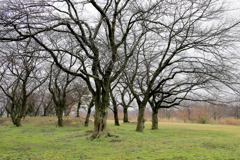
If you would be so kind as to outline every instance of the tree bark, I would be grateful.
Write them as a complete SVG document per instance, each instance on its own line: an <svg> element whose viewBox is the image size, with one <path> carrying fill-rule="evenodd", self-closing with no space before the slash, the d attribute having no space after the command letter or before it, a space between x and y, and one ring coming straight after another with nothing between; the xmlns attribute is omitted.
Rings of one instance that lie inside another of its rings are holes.
<svg viewBox="0 0 240 160"><path fill-rule="evenodd" d="M63 117L62 119L63 115L63 108L59 107L57 110L58 121L58 125L59 127L63 127Z"/></svg>
<svg viewBox="0 0 240 160"><path fill-rule="evenodd" d="M81 104L79 101L77 108L77 113L76 117L79 117L79 112Z"/></svg>
<svg viewBox="0 0 240 160"><path fill-rule="evenodd" d="M157 107L153 107L155 108L152 108L152 128L153 130L158 129L158 111Z"/></svg>
<svg viewBox="0 0 240 160"><path fill-rule="evenodd" d="M20 116L19 115L16 119L15 124L18 128L19 127L21 126L21 121L22 117Z"/></svg>
<svg viewBox="0 0 240 160"><path fill-rule="evenodd" d="M125 123L129 123L128 116L128 107L123 107L124 116L123 119L124 124Z"/></svg>
<svg viewBox="0 0 240 160"><path fill-rule="evenodd" d="M106 132L107 124L108 109L110 101L109 92L109 90L105 88L106 89L102 92L102 99L100 99L101 95L100 97L99 95L94 97L95 108L94 123L94 132L92 136L92 139L104 137L102 138L105 138L109 136L109 133Z"/></svg>
<svg viewBox="0 0 240 160"><path fill-rule="evenodd" d="M14 112L13 109L14 111L14 106L12 107L11 114L12 120L14 125L18 127L22 126L21 125L21 120L24 116L25 115L26 107L27 97L25 91L24 93L22 103L19 107L18 105L19 109L19 111L17 115L17 117L16 117Z"/></svg>
<svg viewBox="0 0 240 160"><path fill-rule="evenodd" d="M102 107L101 104L98 108L99 109L96 109L94 117L94 133L92 137L93 138L99 138L103 136L105 137L105 132L104 134L106 127L107 129L107 122L106 122L107 120L108 108ZM95 108L97 108L97 105L95 103Z"/></svg>
<svg viewBox="0 0 240 160"><path fill-rule="evenodd" d="M118 112L116 108L114 106L115 110L114 108L114 114L115 126L120 126L118 116Z"/></svg>
<svg viewBox="0 0 240 160"><path fill-rule="evenodd" d="M144 116L145 106L141 106L140 104L139 110L137 122L137 126L136 131L139 132L143 132L144 128L144 124L145 122Z"/></svg>
<svg viewBox="0 0 240 160"><path fill-rule="evenodd" d="M94 100L92 99L88 107L88 109L86 117L84 126L86 126L87 127L89 123L89 118L91 113L91 109L94 105Z"/></svg>

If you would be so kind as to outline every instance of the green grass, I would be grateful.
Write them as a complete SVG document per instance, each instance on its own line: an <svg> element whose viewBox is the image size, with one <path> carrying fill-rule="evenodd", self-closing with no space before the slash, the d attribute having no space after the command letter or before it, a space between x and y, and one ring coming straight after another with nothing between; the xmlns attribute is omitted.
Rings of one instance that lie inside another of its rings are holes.
<svg viewBox="0 0 240 160"><path fill-rule="evenodd" d="M147 159L151 160L158 159L204 159L231 159L240 160L240 126L221 125L199 124L167 123L159 123L159 130L151 130L151 122L146 122L144 133L135 132L136 124L130 123L126 124L122 124L118 127L114 126L113 121L108 121L108 131L116 137L112 137L90 141L89 138L94 125L92 124L88 127L84 127L79 121L79 119L69 118L68 126L62 128L56 127L56 118L49 118L45 117L31 118L28 117L22 124L24 125L18 128L12 125L9 118L0 118L0 159L63 159L82 159L105 160L118 160Z"/></svg>

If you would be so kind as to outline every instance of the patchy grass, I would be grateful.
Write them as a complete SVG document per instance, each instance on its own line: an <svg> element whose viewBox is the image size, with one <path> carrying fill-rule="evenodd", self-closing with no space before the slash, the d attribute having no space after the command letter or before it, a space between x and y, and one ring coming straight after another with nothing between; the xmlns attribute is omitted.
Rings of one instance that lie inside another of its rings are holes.
<svg viewBox="0 0 240 160"><path fill-rule="evenodd" d="M146 122L144 133L135 132L136 123L130 123L122 124L118 127L114 126L113 121L108 121L108 129L110 133L117 136L90 141L89 138L92 134L93 124L91 123L89 127L84 127L82 121L71 117L63 119L67 121L67 126L62 128L56 126L57 117L28 117L22 122L23 127L16 127L12 125L9 118L0 118L0 159L40 159L79 159L118 160L147 159L151 160L174 159L205 159L233 159L237 160L240 159L240 126L216 125L207 124L163 123L159 123L159 130L150 130L151 126L150 122Z"/></svg>

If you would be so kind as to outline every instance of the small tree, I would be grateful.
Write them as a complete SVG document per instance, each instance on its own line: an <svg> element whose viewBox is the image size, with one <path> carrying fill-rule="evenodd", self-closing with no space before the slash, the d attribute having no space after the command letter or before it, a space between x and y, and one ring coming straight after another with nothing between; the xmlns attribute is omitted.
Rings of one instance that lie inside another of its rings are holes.
<svg viewBox="0 0 240 160"><path fill-rule="evenodd" d="M67 94L70 92L69 88L70 84L76 77L70 75L65 73L58 68L52 64L51 66L50 73L49 86L49 90L52 95L52 98L55 105L55 110L58 117L58 125L59 127L63 127L63 118L62 120L63 113L66 107L67 98Z"/></svg>

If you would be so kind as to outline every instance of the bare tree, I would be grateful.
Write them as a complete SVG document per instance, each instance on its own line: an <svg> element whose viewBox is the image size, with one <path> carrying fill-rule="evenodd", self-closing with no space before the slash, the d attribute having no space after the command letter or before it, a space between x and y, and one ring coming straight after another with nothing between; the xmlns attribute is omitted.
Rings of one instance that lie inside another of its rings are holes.
<svg viewBox="0 0 240 160"><path fill-rule="evenodd" d="M54 62L51 66L50 72L49 89L50 93L52 94L52 98L55 105L56 115L57 113L58 119L58 125L59 127L63 127L63 118L62 120L63 113L65 109L67 106L67 94L71 91L69 87L71 83L76 77L63 72L61 69L57 68L54 66ZM74 62L72 63L71 61L72 66L69 67L72 67L74 63Z"/></svg>
<svg viewBox="0 0 240 160"><path fill-rule="evenodd" d="M70 94L69 92L70 97L69 95L69 99L71 102L69 103L75 102L73 103L77 103L77 112L76 117L79 117L79 113L81 105L83 104L87 104L90 100L91 96L90 98L90 93L88 89L86 84L82 81L80 80L82 79L77 79L72 83L73 84L69 87L72 88ZM84 109L86 109L85 107Z"/></svg>
<svg viewBox="0 0 240 160"><path fill-rule="evenodd" d="M143 131L144 123L144 111L149 99L169 77L180 82L182 73L186 81L188 77L188 73L196 73L213 77L221 83L226 76L222 76L229 68L225 67L231 63L230 59L234 57L229 53L227 49L234 38L233 30L240 22L225 22L223 14L226 12L218 0L188 1L175 0L177 1L167 0L148 1L140 0L132 1L128 0L124 1L118 0L97 1L93 0L83 1L68 0L58 1L47 0L35 1L8 0L2 1L0 23L1 32L0 35L0 40L5 42L25 40L30 37L36 41L44 50L52 56L56 65L64 71L71 75L81 77L87 84L90 92L92 93L95 105L94 129L93 138L110 136L106 131L108 110L110 99L110 86L119 76L127 65L133 55L137 74L128 72L128 81L131 85L135 78L145 80L144 95L137 94L141 92L132 85L129 88L137 101L139 106L139 111L137 131ZM144 71L145 67L141 61L146 54L150 58L155 65L150 68L152 74L146 79L140 76L139 70ZM71 57L75 58L77 62L75 67L68 68L71 64L67 61L61 61L58 55L62 55L67 59ZM160 74L168 74L161 79ZM224 81L229 86L230 81Z"/></svg>
<svg viewBox="0 0 240 160"><path fill-rule="evenodd" d="M38 92L32 94L29 98L27 102L27 104L26 113L24 114L31 116L36 116L40 115L39 113L40 109L42 106L44 102L44 95L40 93L39 94L39 90Z"/></svg>
<svg viewBox="0 0 240 160"><path fill-rule="evenodd" d="M118 95L114 94L113 88L114 89L116 85L114 87L110 88L110 94L112 105L114 107L111 108L110 106L109 109L111 109L114 114L114 118L115 126L120 126L119 122L118 113L118 107L119 105L116 99L116 96Z"/></svg>
<svg viewBox="0 0 240 160"><path fill-rule="evenodd" d="M52 111L54 109L53 104L52 100L53 101L52 95L48 94L45 96L44 102L43 100L44 104L43 102L43 116L49 116L50 115L50 111ZM49 95L51 96L46 96Z"/></svg>
<svg viewBox="0 0 240 160"><path fill-rule="evenodd" d="M143 24L147 28L152 30L145 35L145 40L144 45L138 47L138 55L134 55L133 59L136 65L133 65L126 70L126 76L129 84L129 88L136 99L139 107L138 121L136 131L142 132L144 128L144 111L150 99L155 102L154 107L159 108L157 104L168 107L179 104L183 100L187 94L193 95L198 93L196 90L203 87L208 93L214 90L220 91L223 84L231 89L234 89L233 85L237 83L236 73L234 68L236 67L234 57L237 58L231 50L237 38L233 36L235 27L239 26L239 21L235 22L219 21L219 18L224 19L223 14L225 10L223 5L219 5L219 1L205 0L203 1L161 1L156 12L152 13L152 16L145 20ZM157 101L153 100L158 97L161 98ZM174 98L170 98L170 96L178 96ZM164 105L169 102L171 105Z"/></svg>
<svg viewBox="0 0 240 160"><path fill-rule="evenodd" d="M14 42L10 44L6 45L2 44L2 49L1 51L3 71L1 79L0 87L4 94L8 97L9 101L9 108L7 109L10 114L14 125L21 126L21 120L25 115L26 108L27 106L27 102L29 98L37 88L38 88L46 81L47 77L44 77L44 69L41 65L44 60L39 58L37 54L40 54L39 48L32 42L30 37L23 42Z"/></svg>
<svg viewBox="0 0 240 160"><path fill-rule="evenodd" d="M115 81L127 64L128 60L132 56L137 45L141 43L141 39L146 31L141 25L142 17L146 18L151 15L150 11L152 11L158 2L146 2L142 0L136 1L123 1L119 0L115 1L97 1L93 0L85 1L71 1L67 0L55 2L56 1L33 1L19 2L18 0L14 1L1 2L5 4L1 8L1 22L3 30L0 36L0 40L7 41L22 40L31 37L45 50L52 56L57 66L66 72L75 76L78 76L87 82L88 87L94 98L95 109L94 126L94 133L92 138L110 135L105 130L107 125L106 120L107 120L109 101L110 98L109 93L110 84ZM67 63L60 63L57 54L67 54L75 57L82 66L80 70L70 70L66 67ZM129 43L129 47L124 47L123 43ZM61 35L57 40L53 37L60 34ZM72 43L64 43L67 41L72 41ZM48 33L48 38L45 37ZM85 15L92 15L87 17Z"/></svg>
<svg viewBox="0 0 240 160"><path fill-rule="evenodd" d="M118 92L120 93L121 101L120 99L120 104L123 108L123 121L124 123L128 123L129 122L128 115L128 109L133 106L131 106L131 105L134 100L134 96L131 93L128 88L128 84L127 86L125 81L124 84L122 81L120 84L120 87L118 87Z"/></svg>

